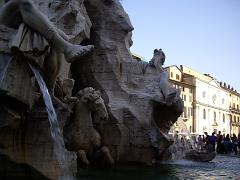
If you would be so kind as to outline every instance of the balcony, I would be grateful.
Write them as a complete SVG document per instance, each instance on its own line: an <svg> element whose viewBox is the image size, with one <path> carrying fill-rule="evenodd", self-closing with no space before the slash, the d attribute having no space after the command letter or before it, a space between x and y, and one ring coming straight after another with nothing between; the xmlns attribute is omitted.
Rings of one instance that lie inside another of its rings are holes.
<svg viewBox="0 0 240 180"><path fill-rule="evenodd" d="M235 108L233 107L228 108L231 109L229 110L235 113L240 113L240 109Z"/></svg>

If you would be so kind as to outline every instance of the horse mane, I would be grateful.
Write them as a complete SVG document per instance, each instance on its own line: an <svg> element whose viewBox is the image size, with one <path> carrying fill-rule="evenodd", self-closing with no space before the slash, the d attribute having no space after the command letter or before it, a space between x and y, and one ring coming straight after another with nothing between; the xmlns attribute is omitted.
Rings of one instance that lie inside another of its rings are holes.
<svg viewBox="0 0 240 180"><path fill-rule="evenodd" d="M101 93L93 88L92 87L89 87L85 88L79 91L78 92L76 95L76 97L78 97L80 101L84 102L85 103L93 102L100 98L101 98Z"/></svg>

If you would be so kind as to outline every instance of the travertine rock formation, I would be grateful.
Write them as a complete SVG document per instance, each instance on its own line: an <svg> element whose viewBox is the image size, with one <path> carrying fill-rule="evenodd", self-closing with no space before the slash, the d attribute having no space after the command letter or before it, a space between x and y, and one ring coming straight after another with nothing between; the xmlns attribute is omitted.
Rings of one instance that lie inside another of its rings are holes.
<svg viewBox="0 0 240 180"><path fill-rule="evenodd" d="M93 53L72 64L70 73L69 72L69 64L65 64L62 69L60 78L64 80L71 73L75 81L75 85L73 94L86 87L91 87L100 91L109 115L109 122L96 126L102 140L101 145L109 147L111 155L116 162L131 162L150 163L161 156L164 151L172 142L172 140L167 133L171 125L175 122L182 111L182 102L177 92L172 104L166 105L159 86L159 73L156 68L133 60L129 50L132 43L131 36L133 28L128 16L118 0L69 0L71 1L34 0L40 8L56 26L70 36L73 43L92 44L96 47ZM8 63L7 59L11 54L7 45L12 36L16 30L4 27L0 27L0 80L1 97L7 98L7 101L0 100L0 117L4 117L0 122L0 154L4 154L8 156L10 162L14 162L14 166L20 163L25 163L34 168L33 173L46 176L54 180L60 174L58 165L56 159L53 154L53 144L51 140L49 129L49 124L44 108L41 103L36 104L36 99L40 99L38 94L32 92L37 90L34 85L32 75L24 62L18 66L19 61L12 61L7 68ZM70 117L69 112L59 108L57 111L62 128ZM172 88L170 88L170 93L177 91ZM22 76L13 76L17 73ZM68 96L66 101L71 101ZM63 99L67 96L62 94ZM35 176L30 173L30 177Z"/></svg>
<svg viewBox="0 0 240 180"><path fill-rule="evenodd" d="M155 159L172 143L172 139L168 137L167 133L171 125L175 122L182 111L182 102L179 96L175 98L174 103L170 106L165 105L158 86L159 76L159 72L153 67L148 66L143 74L144 65L133 60L129 51L131 32L133 28L128 16L118 0L89 0L84 2L89 16L92 22L92 26L90 42L95 46L94 52L83 60L73 64L71 70L76 83L75 89L76 91L85 87L90 86L101 90L104 99L107 103L110 116L110 122L101 131L104 145L110 147L112 154L116 161L125 162L137 162L150 163ZM176 90L171 89L172 92Z"/></svg>
<svg viewBox="0 0 240 180"><path fill-rule="evenodd" d="M50 126L43 102L35 101L40 99L37 87L30 69L27 64L26 60L21 57L17 56L11 59L12 54L9 47L9 43L16 34L17 29L13 29L2 25L0 27L0 118L0 155L8 158L0 158L0 169L6 169L5 166L12 165L12 167L8 167L8 172L0 171L0 179L15 178L15 176L27 177L24 179L39 178L36 176L45 176L51 179L56 179L61 174L59 165L54 152L54 144L50 132ZM91 24L82 1L78 0L64 1L40 0L34 0L35 3L44 14L60 29L70 36L72 42L79 44L82 40L90 37L90 30ZM70 117L70 112L61 107L56 109L61 130ZM65 63L61 75L61 79L65 79L68 77L69 65ZM32 168L20 168L17 171L15 168L26 165ZM74 160L75 164L74 156L70 155L69 161ZM1 6L4 1L1 1Z"/></svg>

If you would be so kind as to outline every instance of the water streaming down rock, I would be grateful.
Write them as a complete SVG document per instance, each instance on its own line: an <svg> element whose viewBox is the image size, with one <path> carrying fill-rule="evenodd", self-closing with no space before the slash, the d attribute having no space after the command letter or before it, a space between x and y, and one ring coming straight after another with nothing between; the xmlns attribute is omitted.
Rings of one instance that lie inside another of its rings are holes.
<svg viewBox="0 0 240 180"><path fill-rule="evenodd" d="M179 132L175 133L174 136L174 143L170 146L168 150L171 155L171 159L175 160L182 159L185 157L185 153L193 149L195 149L195 144L196 144L194 140L195 136L192 136L189 131L186 125L182 119L180 117L177 122L177 127L178 125ZM172 128L174 128L173 126ZM171 131L173 131L172 129Z"/></svg>
<svg viewBox="0 0 240 180"><path fill-rule="evenodd" d="M53 139L54 143L54 152L56 156L60 166L62 173L61 177L59 177L59 180L73 180L74 178L70 170L70 165L68 161L68 157L69 155L66 149L65 148L64 141L60 128L55 110L52 103L51 97L49 93L45 83L39 72L32 66L29 63L29 65L35 76L38 83L43 96L44 101L48 115L48 118L50 123L50 127L51 135Z"/></svg>
<svg viewBox="0 0 240 180"><path fill-rule="evenodd" d="M186 139L186 140L190 142L193 149L195 149L196 142L195 144L194 138L196 141L196 137L191 135L191 134L185 123L182 118L178 118L178 121L177 121L179 129L181 129L183 134L185 135Z"/></svg>

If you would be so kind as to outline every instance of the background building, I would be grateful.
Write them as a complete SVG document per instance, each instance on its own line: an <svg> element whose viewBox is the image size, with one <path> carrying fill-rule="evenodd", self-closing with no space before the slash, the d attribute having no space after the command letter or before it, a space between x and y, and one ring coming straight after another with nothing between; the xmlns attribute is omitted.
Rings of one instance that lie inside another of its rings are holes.
<svg viewBox="0 0 240 180"><path fill-rule="evenodd" d="M230 109L230 105L233 100L232 96L230 94L229 89L224 89L218 81L209 75L200 73L190 68L181 65L179 68L176 66L170 66L165 68L169 75L169 80L172 85L181 90L181 96L184 102L184 111L182 115L179 119L179 121L183 120L189 132L198 134L202 134L206 131L209 135L213 132L221 131L226 134L231 132L235 132L240 129L236 129L238 120L240 114L236 115L237 106L235 104L235 113L233 116L233 109ZM178 120L174 127L181 132L181 127L177 127L179 123ZM237 102L237 97L233 99ZM234 120L235 115L236 124ZM234 119L231 121L231 117Z"/></svg>
<svg viewBox="0 0 240 180"><path fill-rule="evenodd" d="M237 135L239 132L240 134L240 95L237 91L233 89L233 87L230 88L230 85L226 85L226 83L224 83L220 82L221 87L229 92L229 97L230 101L229 105L230 115L230 132L231 134L235 133Z"/></svg>
<svg viewBox="0 0 240 180"><path fill-rule="evenodd" d="M213 77L208 74L203 74L183 65L177 66L173 65L163 68L168 72L169 76L169 81L175 88L179 89L181 93L181 97L184 102L184 111L178 121L173 125L172 132L177 131L181 133L185 132L198 134L202 134L206 132L210 134L215 131L216 132L220 131L224 134L231 134L235 133L236 135L240 133L240 94L235 90L225 83L219 82ZM133 58L138 61L144 61L144 58L136 54L132 54Z"/></svg>
<svg viewBox="0 0 240 180"><path fill-rule="evenodd" d="M195 132L195 128L194 113L193 106L194 92L195 86L191 83L187 81L184 80L184 75L181 70L176 66L173 65L165 68L169 75L169 80L170 82L175 88L180 89L181 92L180 97L181 95L183 102L184 100L184 111L181 116L182 117L179 117L177 122L174 124L174 128L172 128L173 131L177 131L181 133L184 132L188 131L187 132L191 133Z"/></svg>

